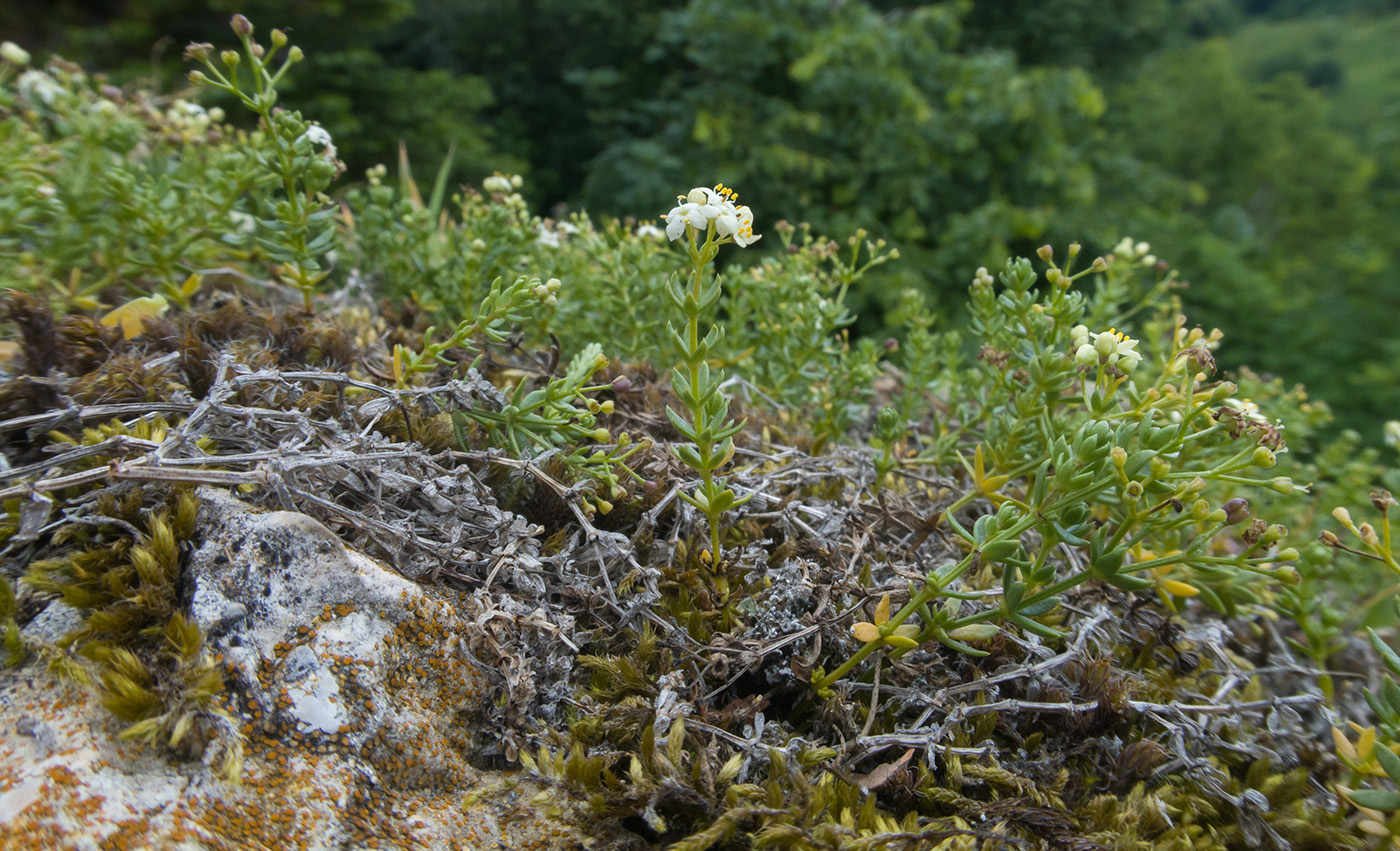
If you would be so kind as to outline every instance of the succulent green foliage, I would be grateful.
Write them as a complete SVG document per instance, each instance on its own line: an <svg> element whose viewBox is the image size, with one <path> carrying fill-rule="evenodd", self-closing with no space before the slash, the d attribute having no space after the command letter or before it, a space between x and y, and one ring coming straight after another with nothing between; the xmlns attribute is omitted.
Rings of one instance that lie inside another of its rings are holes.
<svg viewBox="0 0 1400 851"><path fill-rule="evenodd" d="M1287 530L1256 519L1241 535L1243 545L1227 550L1216 538L1249 519L1248 501L1233 495L1242 485L1289 492L1297 487L1287 477L1246 475L1252 470L1272 468L1284 446L1277 427L1248 405L1234 399L1235 384L1205 383L1214 367L1210 341L1200 330L1188 331L1165 295L1174 283L1169 275L1156 278L1135 300L1126 302L1143 270L1146 248L1125 240L1114 253L1073 274L1078 246L1071 246L1067 268L1055 264L1050 246L1039 253L1050 265L1042 280L1027 259L1007 262L999 291L991 275L981 269L971 288L969 332L981 348L975 367L951 374L924 396L925 402L947 413L933 424L923 459L947 464L946 453L962 460L974 487L941 513L967 551L963 559L936 567L901 609L855 627L862 648L832 672L815 671L812 682L821 693L882 647L901 655L931 640L972 655L984 652L968 641L986 641L1004 624L1052 640L1060 633L1039 619L1055 610L1065 590L1095 579L1129 592L1157 588L1164 598L1196 597L1224 614L1235 614L1241 605L1266 603L1253 577L1279 577L1295 583L1298 573L1279 564L1298 557L1296 550L1279 546ZM1001 579L999 605L965 613L956 582L990 565ZM1127 305L1147 306L1142 337L1158 350L1137 351L1138 342L1113 329L1093 334L1082 322L1122 324ZM967 528L955 517L960 508L981 497L998 507ZM1065 573L1051 554L1060 545L1083 548L1084 567ZM1073 289L1086 275L1095 285L1092 297ZM914 354L922 358L941 349L924 339ZM928 364L915 364L917 373L932 374Z"/></svg>
<svg viewBox="0 0 1400 851"><path fill-rule="evenodd" d="M221 124L221 113L182 99L159 99L147 93L124 94L70 64L56 60L43 70L36 68L16 78L0 69L0 153L8 176L0 190L0 286L41 293L60 305L94 307L110 287L140 296L159 294L181 305L190 299L184 285L193 271L225 265L247 255L235 238L252 213L263 174L257 160L258 139L242 139Z"/></svg>

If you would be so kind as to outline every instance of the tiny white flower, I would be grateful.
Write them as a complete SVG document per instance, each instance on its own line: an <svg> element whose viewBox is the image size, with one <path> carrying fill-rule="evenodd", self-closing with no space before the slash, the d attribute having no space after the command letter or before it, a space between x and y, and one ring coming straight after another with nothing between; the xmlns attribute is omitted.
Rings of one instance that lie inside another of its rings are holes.
<svg viewBox="0 0 1400 851"><path fill-rule="evenodd" d="M646 239L661 239L665 237L665 232L651 223L646 223L637 227L634 233L635 237Z"/></svg>
<svg viewBox="0 0 1400 851"><path fill-rule="evenodd" d="M30 70L21 75L17 81L17 86L22 95L31 102L36 100L41 101L46 105L51 105L55 99L65 92L64 87L47 74L37 70Z"/></svg>
<svg viewBox="0 0 1400 851"><path fill-rule="evenodd" d="M674 240L680 238L688 226L702 233L708 229L709 221L718 214L718 209L705 204L701 204L687 201L676 206L668 213L661 217L667 221L666 233L669 239Z"/></svg>
<svg viewBox="0 0 1400 851"><path fill-rule="evenodd" d="M561 246L560 234L552 228L541 225L538 232L537 243L538 244L553 248L557 248Z"/></svg>
<svg viewBox="0 0 1400 851"><path fill-rule="evenodd" d="M733 237L736 244L742 247L747 247L763 237L753 232L753 213L747 205L738 207L737 214L738 227Z"/></svg>
<svg viewBox="0 0 1400 851"><path fill-rule="evenodd" d="M324 128L317 124L311 124L301 138L307 139L314 148L320 148L323 156L334 158L336 154L336 149L332 142L332 137Z"/></svg>
<svg viewBox="0 0 1400 851"><path fill-rule="evenodd" d="M332 144L332 137L324 128L316 124L312 124L307 129L303 135L315 146L327 146Z"/></svg>
<svg viewBox="0 0 1400 851"><path fill-rule="evenodd" d="M500 175L493 175L484 179L482 186L485 190L493 194L508 194L513 188L510 178Z"/></svg>
<svg viewBox="0 0 1400 851"><path fill-rule="evenodd" d="M1384 441L1387 446L1394 447L1400 447L1400 421L1392 420L1385 423L1384 428Z"/></svg>
<svg viewBox="0 0 1400 851"><path fill-rule="evenodd" d="M1232 398L1224 400L1224 406L1235 412L1240 419L1263 425L1269 425L1269 419L1263 415L1258 405L1249 399L1236 399Z"/></svg>
<svg viewBox="0 0 1400 851"><path fill-rule="evenodd" d="M558 229L565 234L571 235L579 232L579 228L571 222L564 221L558 224Z"/></svg>

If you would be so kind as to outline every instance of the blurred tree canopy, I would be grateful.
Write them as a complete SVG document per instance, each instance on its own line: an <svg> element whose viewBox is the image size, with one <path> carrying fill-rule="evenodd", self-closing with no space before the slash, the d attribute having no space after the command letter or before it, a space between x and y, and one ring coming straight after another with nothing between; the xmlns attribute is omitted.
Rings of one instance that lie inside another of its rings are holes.
<svg viewBox="0 0 1400 851"><path fill-rule="evenodd" d="M760 233L783 217L840 238L861 226L899 247L904 259L881 269L856 299L867 332L883 332L881 316L904 286L919 286L935 304L954 304L977 267L1045 243L1083 242L1090 258L1128 233L1196 281L1184 295L1195 319L1227 330L1226 365L1253 364L1310 386L1337 409L1341 423L1372 432L1400 411L1400 338L1391 326L1400 292L1393 280L1400 247L1400 96L1373 104L1363 79L1395 91L1389 48L1339 50L1341 39L1400 22L1393 0L1109 0L1008 0L1004 3L794 0L351 0L283 4L272 0L65 0L0 10L0 27L31 50L51 49L92 66L179 84L183 43L220 39L232 11L246 13L262 31L281 26L309 55L286 99L329 128L354 178L374 162L392 162L402 140L414 161L432 169L455 143L453 178L472 182L494 170L525 172L527 195L543 213L562 205L651 219L688 186L719 181L736 186L755 209ZM1259 27L1300 23L1296 49L1269 52ZM1345 9L1349 16L1299 20ZM1307 41L1330 30L1333 42Z"/></svg>

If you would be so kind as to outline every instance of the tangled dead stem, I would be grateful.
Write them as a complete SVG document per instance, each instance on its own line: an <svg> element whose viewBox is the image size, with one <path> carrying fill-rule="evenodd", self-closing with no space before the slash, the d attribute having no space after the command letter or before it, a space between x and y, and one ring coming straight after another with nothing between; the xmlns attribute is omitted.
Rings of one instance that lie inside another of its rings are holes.
<svg viewBox="0 0 1400 851"><path fill-rule="evenodd" d="M1326 790L1335 769L1312 672L1293 659L1275 623L1171 616L1152 598L1090 583L1042 619L1068 634L1062 643L1000 632L979 659L934 646L859 667L824 700L810 686L814 668L833 669L860 647L850 630L888 593L897 606L934 565L965 554L940 530L940 511L960 494L958 479L911 469L874 495L869 451L842 447L814 457L769 414L752 410L731 485L754 496L727 528L723 558L711 557L699 517L676 496L687 472L661 447L640 454L633 466L648 485L604 517L586 509L583 490L549 452L524 461L487 448L451 420L453 410L503 404L495 384L505 370L543 376L557 357L494 353L478 371L442 367L431 386L397 389L387 375L382 324L314 318L229 295L149 326L135 341L79 315L57 320L38 302L14 296L8 309L22 336L0 390L0 435L9 464L2 489L10 525L3 570L12 582L29 571L18 605L21 626L57 595L90 611L82 636L92 658L117 667L101 640L135 641L180 626L180 562L191 548L176 540L163 569L122 580L165 592L131 595L83 554L153 540L156 521L178 539L182 496L198 485L223 487L256 506L303 512L412 580L461 589L468 625L501 610L514 617L462 636L495 692L473 718L472 764L524 768L590 806L575 831L594 847L702 849L781 848L1335 848L1356 843L1320 814L1335 807ZM663 414L667 391L649 368L613 366L609 377L628 375L607 427L664 443L677 438ZM188 737L212 742L222 735L210 702L219 684L188 665L138 650L155 679L176 677L198 725ZM990 569L969 572L960 590L973 594L998 584ZM991 506L972 502L964 526Z"/></svg>

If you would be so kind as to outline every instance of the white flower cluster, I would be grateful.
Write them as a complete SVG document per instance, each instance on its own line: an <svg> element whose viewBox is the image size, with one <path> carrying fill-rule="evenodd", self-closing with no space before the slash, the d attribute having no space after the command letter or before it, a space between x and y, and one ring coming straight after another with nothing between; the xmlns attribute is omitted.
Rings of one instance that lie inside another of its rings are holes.
<svg viewBox="0 0 1400 851"><path fill-rule="evenodd" d="M678 205L661 217L667 222L666 233L670 240L676 240L685 233L687 226L694 229L697 235L705 235L713 222L716 235L721 239L730 239L743 248L762 238L753 233L753 214L749 207L736 205L738 195L721 184L712 189L697 186L685 196L678 196Z"/></svg>
<svg viewBox="0 0 1400 851"><path fill-rule="evenodd" d="M1150 245L1146 242L1135 242L1129 237L1123 237L1115 247L1112 253L1115 258L1129 263L1136 262L1143 266L1154 266L1157 262L1157 257L1149 253Z"/></svg>
<svg viewBox="0 0 1400 851"><path fill-rule="evenodd" d="M1138 341L1112 329L1096 334L1090 333L1086 326L1078 325L1071 330L1073 344L1076 348L1075 358L1081 365L1092 366L1102 363L1108 366L1114 366L1126 373L1132 372L1141 361L1143 355L1135 350Z"/></svg>
<svg viewBox="0 0 1400 851"><path fill-rule="evenodd" d="M313 123L307 129L301 137L309 141L313 148L318 148L325 157L333 159L337 156L337 151L333 143L331 134L321 126Z"/></svg>
<svg viewBox="0 0 1400 851"><path fill-rule="evenodd" d="M32 104L41 103L46 106L51 106L56 99L63 95L67 94L67 90L56 80L47 73L37 70L29 70L20 75L16 85L21 95Z"/></svg>
<svg viewBox="0 0 1400 851"><path fill-rule="evenodd" d="M483 189L493 195L509 195L523 186L523 178L518 175L504 175L498 172L487 178L483 181Z"/></svg>

